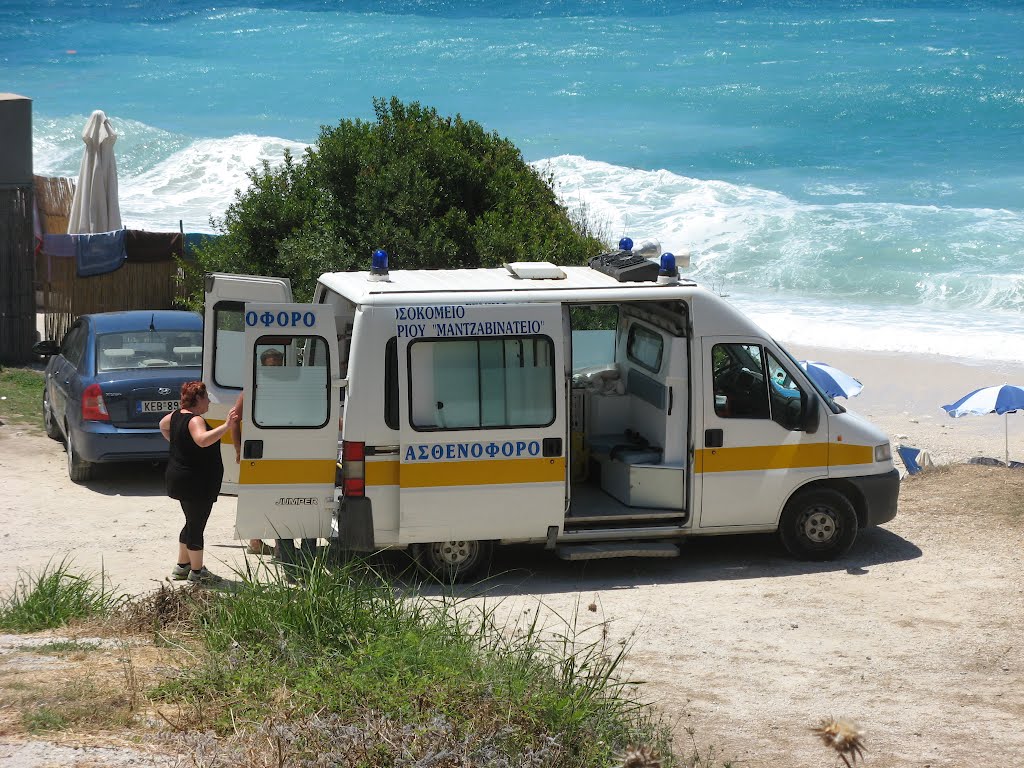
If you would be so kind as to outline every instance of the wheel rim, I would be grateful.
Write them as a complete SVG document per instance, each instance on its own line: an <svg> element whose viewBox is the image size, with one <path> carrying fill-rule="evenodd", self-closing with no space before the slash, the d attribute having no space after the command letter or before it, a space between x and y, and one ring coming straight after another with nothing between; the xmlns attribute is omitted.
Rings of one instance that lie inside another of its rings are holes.
<svg viewBox="0 0 1024 768"><path fill-rule="evenodd" d="M458 541L436 542L428 546L432 561L436 563L455 570L465 567L473 562L479 555L479 541Z"/></svg>
<svg viewBox="0 0 1024 768"><path fill-rule="evenodd" d="M801 517L799 524L799 532L807 540L815 544L824 545L830 543L839 535L840 527L838 517L834 511L827 507L818 506L808 509Z"/></svg>

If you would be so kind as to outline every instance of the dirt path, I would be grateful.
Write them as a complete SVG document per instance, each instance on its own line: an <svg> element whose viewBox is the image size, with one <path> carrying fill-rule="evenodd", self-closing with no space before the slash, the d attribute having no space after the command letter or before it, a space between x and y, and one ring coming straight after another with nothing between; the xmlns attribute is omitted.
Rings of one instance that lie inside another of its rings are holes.
<svg viewBox="0 0 1024 768"><path fill-rule="evenodd" d="M1024 617L1024 472L965 466L921 476L904 485L899 516L885 528L863 535L847 559L823 565L799 563L786 558L772 537L723 538L687 543L680 559L565 563L538 549L506 548L494 563L502 575L485 600L501 614L519 618L539 604L576 624L631 643L628 668L676 729L682 745L690 745L689 728L703 754L713 745L717 764L729 759L742 766L831 766L838 762L808 731L828 715L849 717L865 729L865 766L997 766L1018 765L1024 752L1024 655L1020 646ZM20 568L37 570L71 552L80 571L98 570L101 563L116 584L132 592L145 592L163 578L172 561L181 512L163 495L160 471L142 467L108 471L87 487L68 482L60 444L0 426L0 512L6 556L0 563L0 586L7 593ZM216 505L207 536L209 553L229 566L243 562L241 547L230 537L234 500L224 498Z"/></svg>

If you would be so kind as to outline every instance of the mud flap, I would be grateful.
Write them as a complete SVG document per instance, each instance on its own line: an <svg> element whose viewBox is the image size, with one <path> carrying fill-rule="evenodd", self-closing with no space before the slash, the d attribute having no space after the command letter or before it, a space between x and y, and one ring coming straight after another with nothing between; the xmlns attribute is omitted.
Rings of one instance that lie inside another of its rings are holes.
<svg viewBox="0 0 1024 768"><path fill-rule="evenodd" d="M370 552L376 549L375 544L372 511L372 504L370 498L343 498L339 510L339 538L341 545L350 551Z"/></svg>

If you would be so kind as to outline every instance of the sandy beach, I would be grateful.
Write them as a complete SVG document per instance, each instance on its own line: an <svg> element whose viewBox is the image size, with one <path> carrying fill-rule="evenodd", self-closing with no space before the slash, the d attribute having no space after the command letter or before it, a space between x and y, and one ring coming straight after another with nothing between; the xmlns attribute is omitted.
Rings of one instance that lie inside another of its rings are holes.
<svg viewBox="0 0 1024 768"><path fill-rule="evenodd" d="M1010 460L1024 461L1024 413L1011 413L1007 417L993 415L951 418L940 408L979 388L1006 383L1024 385L1024 364L967 361L939 356L869 353L786 344L789 351L800 359L826 362L852 375L864 384L863 392L849 400L840 398L838 402L869 419L889 434L894 447L900 444L928 450L936 464L960 463L977 456L1004 459L1004 434L1008 434ZM1024 341L1020 349L1024 358Z"/></svg>
<svg viewBox="0 0 1024 768"><path fill-rule="evenodd" d="M960 472L930 471L903 483L898 517L883 527L863 532L850 555L831 563L802 563L787 557L774 537L725 537L689 542L677 560L623 560L568 564L537 547L503 547L495 557L495 580L483 598L513 623L540 609L557 632L560 616L604 632L611 643L630 643L628 670L633 679L648 681L642 693L667 719L684 750L692 727L697 747L751 767L824 765L828 755L806 734L827 715L849 716L869 730L870 763L877 767L1004 765L1024 747L1017 724L1024 714L1019 647L1021 521L1007 514L1008 499L1019 498L1024 473L993 467L962 467ZM8 595L20 575L68 558L75 573L103 574L120 591L142 595L167 582L182 518L178 504L164 496L162 469L148 465L104 467L86 486L68 480L63 446L39 433L6 423L0 427L0 512L6 556L0 563L0 587ZM900 442L929 450L937 464L961 462L972 456L1003 456L1003 419L994 415L950 420L939 407L979 386L1024 380L1020 367L980 366L941 358L876 355L793 346L794 355L834 364L863 381L864 392L849 403ZM220 497L206 532L208 566L226 576L256 562L233 537L234 498ZM15 726L0 738L0 765L34 768L47 764L29 756L34 747L53 755L53 744L35 745ZM1024 459L1024 417L1010 415L1010 456ZM0 642L0 656L15 664L23 653L12 639ZM102 746L105 739L85 734L65 734L63 743ZM84 752L71 765L121 765ZM157 764L132 751L136 765Z"/></svg>

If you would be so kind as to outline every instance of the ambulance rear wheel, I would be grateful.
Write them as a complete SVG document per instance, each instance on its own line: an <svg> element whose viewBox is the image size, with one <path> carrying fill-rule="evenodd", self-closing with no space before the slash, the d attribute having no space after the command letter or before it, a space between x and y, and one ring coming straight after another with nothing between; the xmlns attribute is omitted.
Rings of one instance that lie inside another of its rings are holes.
<svg viewBox="0 0 1024 768"><path fill-rule="evenodd" d="M815 488L802 491L793 496L787 504L780 520L779 533L782 543L791 554L799 559L817 561L834 559L847 553L855 541L858 530L857 515L851 503L843 494L829 488Z"/></svg>
<svg viewBox="0 0 1024 768"><path fill-rule="evenodd" d="M493 552L493 542L473 540L454 540L413 545L413 554L418 567L434 578L443 583L464 582L478 575L489 566Z"/></svg>

